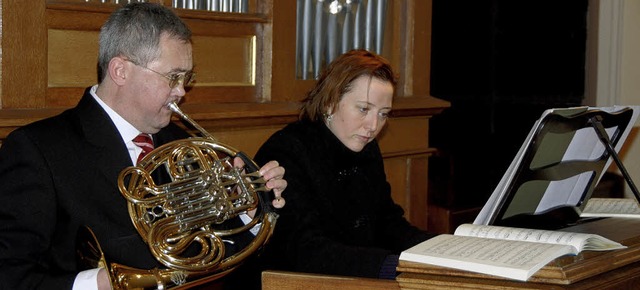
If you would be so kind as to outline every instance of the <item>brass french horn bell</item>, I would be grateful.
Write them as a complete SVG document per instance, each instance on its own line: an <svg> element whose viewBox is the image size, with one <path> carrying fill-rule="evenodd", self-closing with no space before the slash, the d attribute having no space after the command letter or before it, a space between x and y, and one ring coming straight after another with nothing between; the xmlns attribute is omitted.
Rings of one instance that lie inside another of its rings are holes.
<svg viewBox="0 0 640 290"><path fill-rule="evenodd" d="M155 258L167 268L138 269L115 263L109 263L90 229L86 228L79 234L78 259L89 267L104 267L109 271L112 288L117 289L159 289L182 288L205 283L222 277L238 267L244 260L263 247L272 235L278 215L272 209L270 192L265 186L266 181L260 176L257 165L243 153L227 145L217 142L215 138L179 109L174 102L167 106L174 112L200 132L202 136L173 141L158 147L148 154L135 166L128 167L121 172L118 179L119 190L127 201L131 221ZM233 243L233 237L248 231L258 225L259 231L248 245L236 253L226 253L226 243ZM236 228L229 228L224 222L251 211L256 211L250 222ZM246 168L233 167L233 157L242 157Z"/></svg>

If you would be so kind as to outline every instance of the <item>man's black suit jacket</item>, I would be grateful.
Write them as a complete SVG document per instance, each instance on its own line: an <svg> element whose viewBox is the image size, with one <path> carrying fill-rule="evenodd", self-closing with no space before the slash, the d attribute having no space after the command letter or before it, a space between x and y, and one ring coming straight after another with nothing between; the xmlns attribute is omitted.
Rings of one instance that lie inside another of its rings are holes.
<svg viewBox="0 0 640 290"><path fill-rule="evenodd" d="M70 289L77 273L75 246L76 234L80 226L88 226L94 231L104 252L111 261L138 268L151 268L158 265L132 224L127 209L126 202L119 192L117 186L117 177L121 170L132 165L126 146L108 115L92 97L87 89L76 107L68 110L59 115L20 128L11 133L0 148L0 289L32 289L37 288ZM156 147L175 139L187 138L188 134L173 123L153 136Z"/></svg>

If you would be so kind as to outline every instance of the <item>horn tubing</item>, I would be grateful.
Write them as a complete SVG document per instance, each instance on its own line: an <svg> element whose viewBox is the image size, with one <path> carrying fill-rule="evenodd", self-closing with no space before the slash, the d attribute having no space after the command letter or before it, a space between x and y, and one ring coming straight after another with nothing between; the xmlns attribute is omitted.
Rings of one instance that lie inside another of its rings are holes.
<svg viewBox="0 0 640 290"><path fill-rule="evenodd" d="M175 102L172 102L167 105L170 110L177 114L183 119L185 120L193 126L205 137L214 141L214 142L217 141L214 137L203 128L187 115L184 113L182 111Z"/></svg>

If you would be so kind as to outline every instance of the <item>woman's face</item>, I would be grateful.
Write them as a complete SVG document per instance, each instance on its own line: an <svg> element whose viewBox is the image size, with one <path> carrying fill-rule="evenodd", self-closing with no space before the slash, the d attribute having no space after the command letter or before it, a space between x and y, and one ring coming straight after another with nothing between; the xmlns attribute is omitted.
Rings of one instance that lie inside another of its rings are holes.
<svg viewBox="0 0 640 290"><path fill-rule="evenodd" d="M346 147L355 152L359 152L363 149L365 145L373 140L381 130L385 123L392 106L393 88L392 83L368 76L361 76L353 81L351 85L351 90L344 94L334 111L328 113L333 117L325 119L326 124L333 133Z"/></svg>

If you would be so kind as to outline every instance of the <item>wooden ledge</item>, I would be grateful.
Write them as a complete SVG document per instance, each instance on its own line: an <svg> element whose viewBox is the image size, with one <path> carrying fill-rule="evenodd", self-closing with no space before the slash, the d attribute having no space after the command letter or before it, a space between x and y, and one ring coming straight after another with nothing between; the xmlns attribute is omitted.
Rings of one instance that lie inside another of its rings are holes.
<svg viewBox="0 0 640 290"><path fill-rule="evenodd" d="M439 114L446 108L450 107L450 102L429 96L409 96L407 97L395 97L393 104L392 117L419 116L431 116Z"/></svg>
<svg viewBox="0 0 640 290"><path fill-rule="evenodd" d="M271 102L269 103L232 103L186 104L181 105L181 109L202 126L206 128L223 128L252 127L282 125L295 121L298 117L299 102ZM432 97L396 97L392 117L424 116L428 117L440 113L449 106L449 102ZM8 133L21 126L61 113L66 108L48 108L44 109L0 109L0 139L4 139Z"/></svg>

